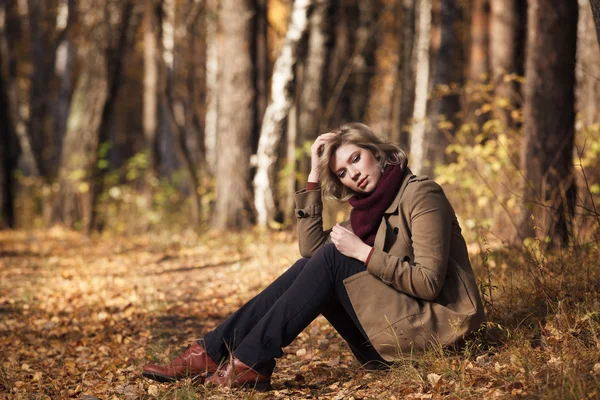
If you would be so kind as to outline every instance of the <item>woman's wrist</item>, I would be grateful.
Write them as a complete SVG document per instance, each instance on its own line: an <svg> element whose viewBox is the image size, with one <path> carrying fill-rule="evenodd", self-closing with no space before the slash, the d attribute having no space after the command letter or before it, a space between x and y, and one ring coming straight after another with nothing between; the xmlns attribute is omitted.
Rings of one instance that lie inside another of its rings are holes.
<svg viewBox="0 0 600 400"><path fill-rule="evenodd" d="M308 177L308 182L312 182L317 183L319 182L319 175L317 171L315 170L311 170Z"/></svg>

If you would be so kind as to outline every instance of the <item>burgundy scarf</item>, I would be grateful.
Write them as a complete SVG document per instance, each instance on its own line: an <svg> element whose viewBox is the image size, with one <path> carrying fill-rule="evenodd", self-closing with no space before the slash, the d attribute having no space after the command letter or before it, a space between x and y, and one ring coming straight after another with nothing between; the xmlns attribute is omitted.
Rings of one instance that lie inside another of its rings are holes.
<svg viewBox="0 0 600 400"><path fill-rule="evenodd" d="M374 191L364 196L356 195L349 199L349 204L353 207L350 218L352 229L355 234L364 242L369 245L373 246L377 232L385 211L396 196L403 180L404 176L404 170L398 165L389 164L385 169Z"/></svg>

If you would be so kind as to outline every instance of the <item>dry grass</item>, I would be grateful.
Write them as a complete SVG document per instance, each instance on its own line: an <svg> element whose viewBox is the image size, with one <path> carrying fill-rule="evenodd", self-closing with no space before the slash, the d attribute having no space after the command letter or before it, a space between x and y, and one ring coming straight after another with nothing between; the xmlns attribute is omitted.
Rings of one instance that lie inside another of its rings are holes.
<svg viewBox="0 0 600 400"><path fill-rule="evenodd" d="M187 399L196 398L253 399L301 398L362 399L450 399L517 398L570 399L600 398L600 265L597 245L551 253L537 250L534 242L529 249L500 249L471 256L482 290L490 322L488 329L460 350L434 349L425 354L406 357L389 372L371 372L361 369L342 340L322 318L316 320L288 347L275 372L272 391L266 394L195 387L188 380L165 386L140 377L141 365L152 360L167 360L182 347L211 328L276 277L298 256L293 234L249 232L225 236L184 234L157 236L87 238L69 231L0 232L0 398L57 398L74 397Z"/></svg>

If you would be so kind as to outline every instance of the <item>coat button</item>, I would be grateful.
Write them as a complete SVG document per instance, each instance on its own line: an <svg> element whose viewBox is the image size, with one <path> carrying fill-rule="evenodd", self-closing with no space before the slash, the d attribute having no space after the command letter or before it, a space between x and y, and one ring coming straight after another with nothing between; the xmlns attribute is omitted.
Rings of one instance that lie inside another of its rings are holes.
<svg viewBox="0 0 600 400"><path fill-rule="evenodd" d="M394 227L393 232L393 233L397 235L399 233L399 229L398 227Z"/></svg>
<svg viewBox="0 0 600 400"><path fill-rule="evenodd" d="M306 216L306 212L303 210L298 210L297 212L297 216L301 218L304 218Z"/></svg>

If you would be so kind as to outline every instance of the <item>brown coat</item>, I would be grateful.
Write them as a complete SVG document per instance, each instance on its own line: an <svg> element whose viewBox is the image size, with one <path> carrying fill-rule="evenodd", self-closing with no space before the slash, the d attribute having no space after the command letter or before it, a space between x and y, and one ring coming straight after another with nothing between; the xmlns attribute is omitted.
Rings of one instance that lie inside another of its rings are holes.
<svg viewBox="0 0 600 400"><path fill-rule="evenodd" d="M472 331L477 330L485 318L482 302L468 257L467 248L453 209L440 186L426 177L416 177L408 170L396 197L385 213L376 236L373 253L367 265L367 271L352 276L344 280L349 297L356 313L373 346L385 360L392 361L398 359L403 354L437 345L451 345ZM323 231L321 190L300 190L295 196L298 225L300 254L305 257L311 257L319 247L329 241L329 231ZM350 229L349 220L342 224Z"/></svg>

